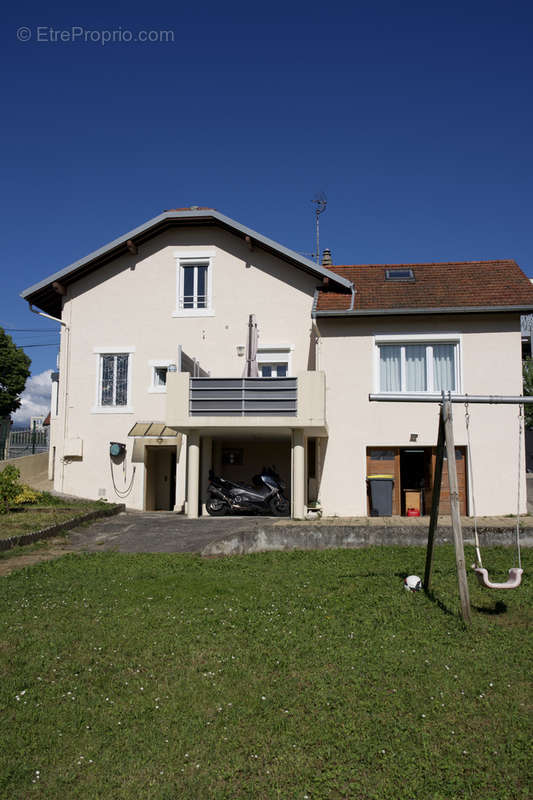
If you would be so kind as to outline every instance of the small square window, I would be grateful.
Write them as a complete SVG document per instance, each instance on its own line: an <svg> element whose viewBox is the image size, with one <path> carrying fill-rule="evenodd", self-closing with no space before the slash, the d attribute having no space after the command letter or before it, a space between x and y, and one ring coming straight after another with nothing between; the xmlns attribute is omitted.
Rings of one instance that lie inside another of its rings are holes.
<svg viewBox="0 0 533 800"><path fill-rule="evenodd" d="M164 387L166 386L168 367L164 366L154 367L154 387Z"/></svg>

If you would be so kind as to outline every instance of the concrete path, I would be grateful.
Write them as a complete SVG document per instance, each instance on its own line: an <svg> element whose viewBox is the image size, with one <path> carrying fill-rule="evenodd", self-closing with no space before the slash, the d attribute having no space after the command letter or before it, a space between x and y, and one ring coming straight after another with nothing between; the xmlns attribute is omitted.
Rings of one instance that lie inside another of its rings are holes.
<svg viewBox="0 0 533 800"><path fill-rule="evenodd" d="M400 545L425 545L427 538L428 518L393 517L389 518L330 518L319 521L299 521L269 517L234 517L189 519L171 512L144 512L128 511L113 517L100 520L87 527L71 531L68 541L68 549L94 552L108 550L129 553L201 553L205 555L223 555L270 550L301 549L319 549L335 547L356 547L393 544ZM514 535L513 531L514 519L504 517L480 518L478 527L483 544L512 544ZM452 541L451 522L446 516L439 519L438 542ZM525 516L522 540L525 547L533 545L533 518ZM463 522L464 539L468 542L472 535L472 520L465 518Z"/></svg>
<svg viewBox="0 0 533 800"><path fill-rule="evenodd" d="M182 553L189 552L200 553L206 545L224 537L240 532L252 533L258 528L278 520L265 517L201 518L197 520L191 520L172 512L143 512L127 511L116 516L100 520L87 527L71 531L69 538L71 548L89 551L114 550L127 553Z"/></svg>

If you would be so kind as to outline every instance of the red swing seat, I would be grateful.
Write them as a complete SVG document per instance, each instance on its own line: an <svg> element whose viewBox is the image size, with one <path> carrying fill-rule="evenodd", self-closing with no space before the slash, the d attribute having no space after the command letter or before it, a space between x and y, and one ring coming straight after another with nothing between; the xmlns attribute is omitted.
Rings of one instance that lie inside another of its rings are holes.
<svg viewBox="0 0 533 800"><path fill-rule="evenodd" d="M495 589L514 589L520 587L523 571L523 569L519 568L511 568L509 571L508 580L505 582L492 582L489 578L487 569L480 567L473 563L472 567L477 576L479 584L484 588Z"/></svg>

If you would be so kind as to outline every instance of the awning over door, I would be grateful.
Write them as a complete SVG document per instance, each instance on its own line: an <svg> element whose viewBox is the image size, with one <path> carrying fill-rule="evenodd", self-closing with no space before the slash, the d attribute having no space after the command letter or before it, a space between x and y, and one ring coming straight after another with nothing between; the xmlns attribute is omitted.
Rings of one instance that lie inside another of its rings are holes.
<svg viewBox="0 0 533 800"><path fill-rule="evenodd" d="M127 436L138 437L176 437L177 433L174 429L167 426L161 422L154 421L150 422L136 422L129 432Z"/></svg>
<svg viewBox="0 0 533 800"><path fill-rule="evenodd" d="M167 446L176 447L176 458L179 459L182 440L182 435L174 429L167 426L163 422L155 421L144 421L135 423L127 435L135 439L133 448L132 461L141 463L145 461L145 450L147 446L152 447L156 447Z"/></svg>

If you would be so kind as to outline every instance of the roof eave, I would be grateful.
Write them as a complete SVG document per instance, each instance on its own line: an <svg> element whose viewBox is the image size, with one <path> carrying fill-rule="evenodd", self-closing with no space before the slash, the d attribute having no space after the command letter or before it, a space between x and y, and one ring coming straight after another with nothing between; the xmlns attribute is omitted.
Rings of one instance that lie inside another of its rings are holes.
<svg viewBox="0 0 533 800"><path fill-rule="evenodd" d="M533 305L518 306L473 306L451 307L405 308L381 309L343 310L314 310L311 316L315 318L322 317L345 317L378 316L416 315L453 314L492 313L530 313L533 309Z"/></svg>
<svg viewBox="0 0 533 800"><path fill-rule="evenodd" d="M332 282L349 289L352 282L333 272L247 227L216 211L188 210L190 211L167 211L151 219L142 225L135 228L39 282L23 290L19 296L28 301L40 291L70 276L75 280L78 272L92 263L108 256L113 257L118 256L121 249L125 249L129 240L135 241L138 237L146 238L144 235L166 223L177 221L211 222L250 237L253 242L293 263L297 267L321 278L328 277Z"/></svg>

